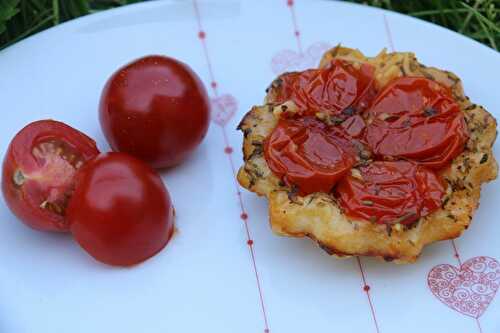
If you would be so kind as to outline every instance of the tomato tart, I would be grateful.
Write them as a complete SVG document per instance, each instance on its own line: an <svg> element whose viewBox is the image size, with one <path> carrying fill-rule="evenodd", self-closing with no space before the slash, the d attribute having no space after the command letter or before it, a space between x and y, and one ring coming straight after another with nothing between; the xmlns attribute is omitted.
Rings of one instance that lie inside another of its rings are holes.
<svg viewBox="0 0 500 333"><path fill-rule="evenodd" d="M318 68L281 74L268 87L264 105L254 107L244 116L238 128L244 133L243 151L245 164L239 169L238 180L242 186L269 199L270 224L275 234L293 237L309 237L328 253L340 257L359 255L377 257L398 263L410 263L417 259L425 245L437 241L456 238L468 227L479 204L481 185L496 178L498 166L491 149L496 137L496 120L482 107L472 102L464 93L460 79L451 72L421 65L412 52L383 52L374 57L366 57L358 50L338 46L325 53Z"/></svg>

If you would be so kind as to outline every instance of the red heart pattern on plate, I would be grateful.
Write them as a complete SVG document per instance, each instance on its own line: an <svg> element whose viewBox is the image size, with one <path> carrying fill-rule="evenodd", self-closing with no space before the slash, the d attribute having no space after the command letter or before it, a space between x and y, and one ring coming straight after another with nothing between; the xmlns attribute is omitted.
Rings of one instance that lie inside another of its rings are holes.
<svg viewBox="0 0 500 333"><path fill-rule="evenodd" d="M225 126L234 115L236 113L238 105L236 98L230 94L224 94L217 97L211 99L212 109L212 121L221 126Z"/></svg>
<svg viewBox="0 0 500 333"><path fill-rule="evenodd" d="M500 283L500 264L496 259L484 256L480 256L469 259L459 267L447 264L441 264L432 268L428 275L428 285L432 293L443 303L458 312L477 319L482 315L494 298L499 287Z"/></svg>
<svg viewBox="0 0 500 333"><path fill-rule="evenodd" d="M309 46L302 54L298 52L288 49L282 50L275 54L271 61L271 67L273 72L278 75L286 72L295 71L299 71L311 68L317 67L324 52L331 48L330 44L323 42L318 42Z"/></svg>

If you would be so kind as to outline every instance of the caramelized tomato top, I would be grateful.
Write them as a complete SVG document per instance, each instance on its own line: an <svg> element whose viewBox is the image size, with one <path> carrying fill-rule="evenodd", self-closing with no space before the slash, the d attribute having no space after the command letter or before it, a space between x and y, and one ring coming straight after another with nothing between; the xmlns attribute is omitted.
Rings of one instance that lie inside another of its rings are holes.
<svg viewBox="0 0 500 333"><path fill-rule="evenodd" d="M306 113L313 114L319 111L326 111L334 115L341 116L343 115L348 116L352 115L352 110L343 113L349 106L357 110L361 110L367 107L369 102L368 99L373 96L374 90L373 84L374 80L374 70L372 66L365 64L358 69L353 66L339 60L335 60L328 68L312 69L301 72L286 73L280 77L280 86L273 102L280 103L291 100L296 104L298 108Z"/></svg>
<svg viewBox="0 0 500 333"><path fill-rule="evenodd" d="M284 113L265 143L265 157L268 165L273 172L301 195L306 195L315 192L333 192L346 215L382 224L410 224L440 208L446 186L436 172L445 167L462 152L469 135L464 116L449 89L429 79L420 77L404 77L396 79L376 95L373 80L373 69L365 64L358 70L340 61L335 61L329 68L282 75L280 86L273 102L294 101L300 111L290 120L290 114ZM322 121L312 117L321 111Z"/></svg>
<svg viewBox="0 0 500 333"><path fill-rule="evenodd" d="M421 217L425 216L439 208L441 204L441 200L445 192L445 188L439 178L433 171L415 163L406 161L396 161L392 162L378 161L353 170L350 175L342 179L336 190L337 197L341 206L347 215L355 218L359 218L382 224L409 224L416 221Z"/></svg>
<svg viewBox="0 0 500 333"><path fill-rule="evenodd" d="M288 185L297 187L301 195L319 191L330 192L337 181L350 170L356 161L354 148L349 140L340 128L333 126L328 126L314 117L306 116L296 119L290 119L284 118L280 119L275 129L265 143L265 157L269 166L274 173L283 179Z"/></svg>
<svg viewBox="0 0 500 333"><path fill-rule="evenodd" d="M455 157L463 151L464 145L468 138L468 133L463 114L448 89L429 79L418 77L402 77L394 81L379 94L368 111L369 124L366 131L366 141L375 154L382 158L386 157L397 158L407 158L436 169L443 168Z"/></svg>

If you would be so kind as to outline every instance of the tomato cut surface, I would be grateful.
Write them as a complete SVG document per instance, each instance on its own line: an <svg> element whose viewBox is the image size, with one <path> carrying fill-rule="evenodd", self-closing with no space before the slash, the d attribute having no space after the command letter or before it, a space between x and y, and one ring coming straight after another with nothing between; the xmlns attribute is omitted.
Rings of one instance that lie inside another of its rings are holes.
<svg viewBox="0 0 500 333"><path fill-rule="evenodd" d="M433 171L413 162L401 161L388 162L378 161L354 170L339 183L336 189L336 194L340 205L347 215L353 218L358 218L381 224L409 224L416 221L421 217L428 215L440 207L445 191L443 183Z"/></svg>
<svg viewBox="0 0 500 333"><path fill-rule="evenodd" d="M356 153L350 141L339 127L329 126L311 116L294 119L281 118L265 144L265 156L267 163L273 172L280 177L289 185L297 187L301 195L319 191L330 192L332 188L341 177L349 171L356 161Z"/></svg>
<svg viewBox="0 0 500 333"><path fill-rule="evenodd" d="M63 123L51 120L43 120L31 123L18 132L11 142L3 162L2 185L2 191L7 204L14 214L26 224L36 229L51 231L69 231L65 218L65 210L74 188L74 176L76 172L85 162L94 157L99 153L94 141L79 131Z"/></svg>
<svg viewBox="0 0 500 333"><path fill-rule="evenodd" d="M313 114L320 111L326 111L331 114L342 117L347 117L352 115L353 111L361 111L365 109L374 95L374 70L372 66L364 64L358 70L353 66L339 60L335 60L328 68L312 69L301 72L286 73L279 78L280 82L278 92L276 98L273 102L280 103L291 100L297 105L298 109L306 113ZM354 109L345 110L350 107Z"/></svg>
<svg viewBox="0 0 500 333"><path fill-rule="evenodd" d="M448 89L429 79L417 77L404 77L395 80L379 94L368 111L369 124L366 130L366 141L375 154L381 157L404 158L411 159L432 168L442 168L455 157L462 152L468 137L468 131L463 114Z"/></svg>

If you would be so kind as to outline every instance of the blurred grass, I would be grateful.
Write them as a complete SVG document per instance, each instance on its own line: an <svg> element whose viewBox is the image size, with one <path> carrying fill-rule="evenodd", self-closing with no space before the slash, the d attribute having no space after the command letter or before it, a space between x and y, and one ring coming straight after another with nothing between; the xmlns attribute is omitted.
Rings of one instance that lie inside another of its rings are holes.
<svg viewBox="0 0 500 333"><path fill-rule="evenodd" d="M432 22L463 34L480 42L489 46L498 51L500 46L500 0L466 0L462 1L452 0L423 0L419 1L407 0L372 0L368 1L354 0L346 0L350 2L361 3L395 11L409 15Z"/></svg>
<svg viewBox="0 0 500 333"><path fill-rule="evenodd" d="M0 49L7 47L18 41L35 33L68 20L99 11L141 1L142 0L0 0Z"/></svg>
<svg viewBox="0 0 500 333"><path fill-rule="evenodd" d="M498 50L500 46L500 0L411 0L346 0L350 2L361 3L396 11L430 21L461 33ZM37 32L71 19L98 11L141 1L142 0L0 0L0 49L7 47L20 40Z"/></svg>

